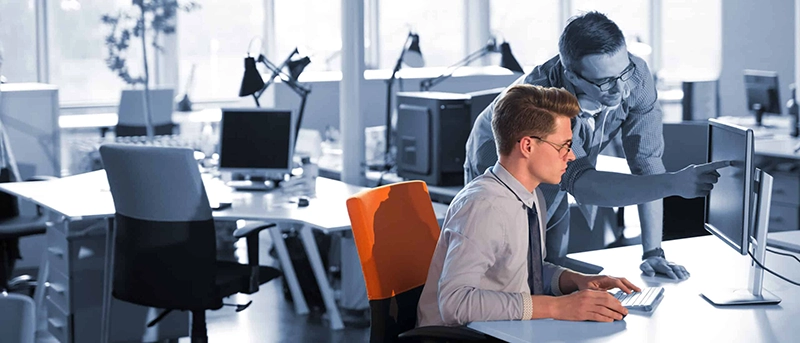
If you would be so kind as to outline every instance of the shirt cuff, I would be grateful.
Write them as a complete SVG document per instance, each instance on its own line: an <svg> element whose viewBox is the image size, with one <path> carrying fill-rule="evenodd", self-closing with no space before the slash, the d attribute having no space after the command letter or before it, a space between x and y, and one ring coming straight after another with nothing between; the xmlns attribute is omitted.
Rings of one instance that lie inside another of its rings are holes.
<svg viewBox="0 0 800 343"><path fill-rule="evenodd" d="M558 268L554 273L552 278L551 281L551 291L555 296L559 296L564 295L560 289L560 278L562 274L566 269L564 268Z"/></svg>
<svg viewBox="0 0 800 343"><path fill-rule="evenodd" d="M521 296L522 296L523 304L523 309L522 318L519 320L532 320L533 308L531 295L526 293L522 293Z"/></svg>

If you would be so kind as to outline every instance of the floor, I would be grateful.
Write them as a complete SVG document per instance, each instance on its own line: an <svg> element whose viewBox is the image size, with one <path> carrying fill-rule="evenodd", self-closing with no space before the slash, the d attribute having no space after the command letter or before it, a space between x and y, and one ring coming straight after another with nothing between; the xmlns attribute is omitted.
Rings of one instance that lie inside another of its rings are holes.
<svg viewBox="0 0 800 343"><path fill-rule="evenodd" d="M342 313L346 328L342 330L330 330L325 316L315 311L308 315L295 315L293 304L284 298L281 280L275 279L261 286L260 290L252 295L240 294L224 300L225 304L243 304L252 299L253 303L245 310L237 314L233 307L226 306L216 311L206 311L209 342L336 342L369 342L369 328L368 313L359 311L346 311ZM267 253L272 242L265 231L260 236L261 251L259 259L262 265L277 266L277 262ZM53 343L57 342L48 332L38 332L36 343ZM238 249L234 253L238 256L247 255L243 244L237 244ZM191 342L187 336L178 341L185 343Z"/></svg>

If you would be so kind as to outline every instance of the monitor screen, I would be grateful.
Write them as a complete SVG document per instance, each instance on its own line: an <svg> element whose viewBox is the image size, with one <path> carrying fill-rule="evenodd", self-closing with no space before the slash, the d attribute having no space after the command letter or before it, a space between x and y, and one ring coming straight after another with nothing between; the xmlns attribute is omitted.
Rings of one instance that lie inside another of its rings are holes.
<svg viewBox="0 0 800 343"><path fill-rule="evenodd" d="M716 170L721 176L710 193L706 200L706 230L714 234L743 255L747 254L751 223L752 204L753 194L752 190L754 170L753 163L753 154L754 146L752 130L733 125L722 123L713 118L709 120L708 161L731 160L733 165Z"/></svg>
<svg viewBox="0 0 800 343"><path fill-rule="evenodd" d="M285 110L250 109L223 109L220 133L220 170L233 170L251 174L260 173L283 172L287 173L291 171L294 139L294 128L291 111Z"/></svg>
<svg viewBox="0 0 800 343"><path fill-rule="evenodd" d="M779 98L778 76L776 72L771 71L749 70L744 70L744 77L747 100L749 110L758 111L765 113L781 114L781 104Z"/></svg>

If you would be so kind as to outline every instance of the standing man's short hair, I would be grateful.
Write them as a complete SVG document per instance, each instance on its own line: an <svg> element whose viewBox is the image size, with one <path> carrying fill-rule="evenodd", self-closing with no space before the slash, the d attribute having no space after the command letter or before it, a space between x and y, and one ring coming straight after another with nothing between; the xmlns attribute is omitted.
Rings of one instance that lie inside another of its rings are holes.
<svg viewBox="0 0 800 343"><path fill-rule="evenodd" d="M579 114L580 110L579 104L575 96L563 88L544 87L526 84L520 84L509 88L505 94L497 102L492 120L492 130L494 134L498 155L506 156L510 154L516 142L526 136L534 136L545 137L555 131L555 119L559 116L566 116L572 119Z"/></svg>
<svg viewBox="0 0 800 343"><path fill-rule="evenodd" d="M618 51L625 46L625 38L618 26L605 15L595 11L593 11L571 18L561 35L559 41L559 53L562 64L569 69L573 71L580 72L580 61L585 55L600 54L610 54Z"/></svg>

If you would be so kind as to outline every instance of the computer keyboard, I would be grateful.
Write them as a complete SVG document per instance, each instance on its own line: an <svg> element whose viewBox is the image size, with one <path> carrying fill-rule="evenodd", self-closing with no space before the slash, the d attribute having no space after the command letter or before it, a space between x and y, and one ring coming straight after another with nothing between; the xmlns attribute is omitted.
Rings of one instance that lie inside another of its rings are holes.
<svg viewBox="0 0 800 343"><path fill-rule="evenodd" d="M648 311L652 311L661 299L663 297L664 289L663 287L644 287L641 292L632 292L631 294L627 294L621 290L618 291L612 294L615 298L619 300L623 306L629 309Z"/></svg>

